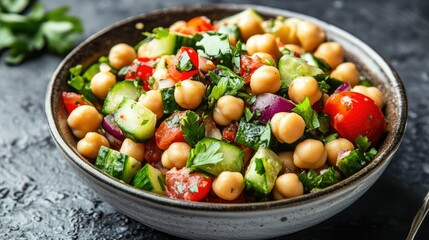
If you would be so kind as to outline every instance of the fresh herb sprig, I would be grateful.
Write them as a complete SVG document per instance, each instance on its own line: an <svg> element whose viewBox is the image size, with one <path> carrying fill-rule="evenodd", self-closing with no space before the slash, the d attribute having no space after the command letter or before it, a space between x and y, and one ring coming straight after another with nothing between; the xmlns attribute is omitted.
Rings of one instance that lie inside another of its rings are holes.
<svg viewBox="0 0 429 240"><path fill-rule="evenodd" d="M46 50L52 53L62 55L66 54L73 46L77 36L83 33L83 26L78 18L68 14L69 8L65 6L46 12L42 4L38 3L33 4L33 1L27 0L22 0L10 1L2 0L0 3L0 51L8 50L5 62L12 65L16 65L21 63L26 59L38 55Z"/></svg>
<svg viewBox="0 0 429 240"><path fill-rule="evenodd" d="M194 147L199 141L205 137L205 130L204 123L200 123L198 114L192 111L188 111L190 112L185 113L180 124L181 129L184 133L184 137L188 144L192 147Z"/></svg>

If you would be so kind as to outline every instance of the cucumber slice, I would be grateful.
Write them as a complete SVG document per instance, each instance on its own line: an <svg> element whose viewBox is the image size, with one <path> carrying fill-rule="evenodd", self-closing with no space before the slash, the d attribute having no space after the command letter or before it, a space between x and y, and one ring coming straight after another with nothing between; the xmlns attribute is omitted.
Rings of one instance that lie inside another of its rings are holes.
<svg viewBox="0 0 429 240"><path fill-rule="evenodd" d="M128 184L132 178L137 172L141 167L141 163L135 159L125 154L109 148L102 146L99 151L96 162L96 167L100 169L103 172L113 177L123 181Z"/></svg>
<svg viewBox="0 0 429 240"><path fill-rule="evenodd" d="M301 59L304 59L308 64L316 67L320 69L325 72L330 72L332 69L328 64L321 59L320 59L316 57L311 53L310 52L307 52L300 54Z"/></svg>
<svg viewBox="0 0 429 240"><path fill-rule="evenodd" d="M139 170L133 179L132 184L132 185L137 188L155 193L163 195L165 195L165 188L164 177L161 171L147 163L146 163L140 171Z"/></svg>
<svg viewBox="0 0 429 240"><path fill-rule="evenodd" d="M142 43L139 47L138 52L139 50L139 57L144 57L154 59L164 55L175 55L178 49L179 49L183 46L189 46L194 47L198 37L191 38L187 36L177 33L169 32L167 36L160 38L154 38L146 43Z"/></svg>
<svg viewBox="0 0 429 240"><path fill-rule="evenodd" d="M280 59L278 64L278 68L280 73L280 77L282 81L282 88L286 88L295 78L302 76L314 76L325 73L320 69L307 63L305 60L293 56L287 55L283 55Z"/></svg>
<svg viewBox="0 0 429 240"><path fill-rule="evenodd" d="M257 151L252 158L245 174L245 191L251 195L258 198L262 198L268 195L271 191L274 186L276 178L278 174L282 168L282 166L279 162L279 158L274 152L267 148L261 147Z"/></svg>
<svg viewBox="0 0 429 240"><path fill-rule="evenodd" d="M114 120L119 127L122 131L125 137L129 138L136 142L144 142L151 138L154 134L157 120L156 115L151 111L145 107L138 104L135 100L125 97L114 114Z"/></svg>
<svg viewBox="0 0 429 240"><path fill-rule="evenodd" d="M244 152L242 148L236 146L226 142L212 138L204 138L198 142L195 148L191 150L191 155L188 160L187 167L194 168L212 175L217 176L224 171L241 172L243 166ZM215 154L217 158L221 159L215 163L210 162L210 158L212 160Z"/></svg>
<svg viewBox="0 0 429 240"><path fill-rule="evenodd" d="M102 108L102 112L105 116L106 115L113 113L118 107L124 98L124 97L136 100L139 98L142 93L142 88L136 83L138 82L130 81L122 81L115 84L115 85L111 87L105 100Z"/></svg>

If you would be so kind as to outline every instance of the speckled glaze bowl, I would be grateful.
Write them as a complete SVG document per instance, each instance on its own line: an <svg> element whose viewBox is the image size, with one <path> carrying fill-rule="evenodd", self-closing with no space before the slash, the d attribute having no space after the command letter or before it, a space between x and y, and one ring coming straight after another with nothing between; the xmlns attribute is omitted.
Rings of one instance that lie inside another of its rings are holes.
<svg viewBox="0 0 429 240"><path fill-rule="evenodd" d="M256 239L280 236L306 228L325 220L346 208L365 193L384 171L398 147L404 134L407 117L407 102L404 87L398 76L389 64L367 45L350 34L336 27L308 16L288 11L258 6L217 4L204 6L198 5L160 10L126 19L111 26L94 35L82 43L65 58L53 75L47 89L46 102L46 113L50 131L57 145L77 174L98 193L100 197L123 213L155 229L184 238L201 239ZM68 115L61 100L61 92L71 90L67 83L70 67L80 64L86 67L103 55L107 55L109 49L115 44L122 42L135 44L142 39L141 31L135 28L137 23L144 23L146 32L157 26L168 26L178 20L189 19L195 16L204 15L214 20L228 16L243 10L251 6L266 18L280 16L310 19L325 29L329 40L333 40L343 45L347 60L357 63L360 71L371 79L382 91L386 100L385 114L388 121L386 136L379 149L379 153L375 159L362 170L339 183L317 192L291 199L277 201L241 204L219 204L179 201L140 190L116 180L104 174L77 152L76 147L77 142L68 127L66 121Z"/></svg>

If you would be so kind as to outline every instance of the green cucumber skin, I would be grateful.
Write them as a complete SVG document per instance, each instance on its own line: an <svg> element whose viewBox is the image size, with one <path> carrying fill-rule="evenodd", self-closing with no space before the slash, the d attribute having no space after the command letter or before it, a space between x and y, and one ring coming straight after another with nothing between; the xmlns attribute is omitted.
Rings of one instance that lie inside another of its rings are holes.
<svg viewBox="0 0 429 240"><path fill-rule="evenodd" d="M144 142L150 139L154 134L157 120L156 116L153 112L146 108L142 106L137 104L137 102L133 100L125 97L114 114L114 120L119 127L122 131L125 137L129 138L134 141L139 142Z"/></svg>
<svg viewBox="0 0 429 240"><path fill-rule="evenodd" d="M245 191L251 195L257 198L262 198L268 195L271 191L274 186L276 178L282 167L279 162L279 158L274 152L267 148L261 146L257 151L252 158L247 169L244 177L245 179ZM264 172L262 175L257 172L257 164L256 162L258 159L262 161Z"/></svg>
<svg viewBox="0 0 429 240"><path fill-rule="evenodd" d="M137 188L148 191L163 195L165 194L165 190L164 183L159 181L159 178L163 179L163 174L157 169L150 165L151 164L146 163L137 173L135 176L132 181L132 185Z"/></svg>
<svg viewBox="0 0 429 240"><path fill-rule="evenodd" d="M280 77L282 82L282 88L286 88L295 78L302 76L314 76L325 73L320 69L307 63L305 60L287 55L283 55L280 59L278 63L278 69L280 73Z"/></svg>
<svg viewBox="0 0 429 240"><path fill-rule="evenodd" d="M105 100L102 108L102 112L105 116L106 115L110 114L117 110L117 109L124 98L129 98L135 100L137 100L140 96L141 95L143 90L140 86L136 85L134 81L122 81L115 84L115 85L111 87Z"/></svg>
<svg viewBox="0 0 429 240"><path fill-rule="evenodd" d="M96 161L96 167L100 169L103 172L117 179L124 181L125 183L129 183L132 178L135 174L141 167L141 163L129 156L116 150L112 149L102 146L99 151Z"/></svg>

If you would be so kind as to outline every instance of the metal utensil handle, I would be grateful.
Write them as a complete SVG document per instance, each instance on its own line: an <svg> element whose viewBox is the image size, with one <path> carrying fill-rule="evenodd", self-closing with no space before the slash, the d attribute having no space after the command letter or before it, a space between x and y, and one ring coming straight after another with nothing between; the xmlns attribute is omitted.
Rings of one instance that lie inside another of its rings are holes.
<svg viewBox="0 0 429 240"><path fill-rule="evenodd" d="M428 192L423 201L423 203L422 205L416 214L414 218L408 235L406 239L409 240L413 240L420 226L423 221L429 210L429 192Z"/></svg>

